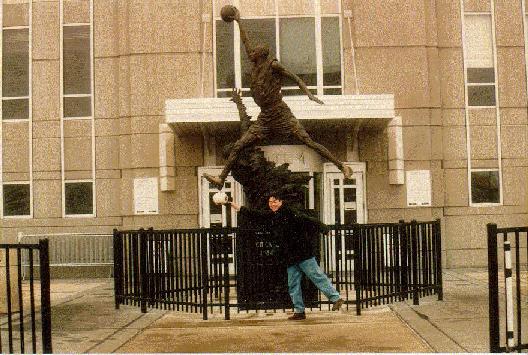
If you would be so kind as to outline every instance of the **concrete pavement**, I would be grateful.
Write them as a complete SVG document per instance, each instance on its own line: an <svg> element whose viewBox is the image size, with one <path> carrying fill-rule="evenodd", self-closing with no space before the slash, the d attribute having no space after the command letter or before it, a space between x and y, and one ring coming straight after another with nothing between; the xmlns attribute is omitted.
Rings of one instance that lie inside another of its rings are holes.
<svg viewBox="0 0 528 355"><path fill-rule="evenodd" d="M439 301L433 296L422 299L418 307L409 302L371 308L363 311L361 316L356 316L354 310L337 312L321 311L307 312L307 320L294 323L286 320L288 315L282 312L272 313L232 313L232 320L226 322L221 314L212 315L209 321L203 321L200 314L190 314L172 311L152 310L143 315L136 306L123 306L118 310L114 309L112 279L74 281L68 280L52 280L52 293L53 350L57 353L104 353L203 352L488 352L487 287L487 272L483 270L446 270L444 274L444 301Z"/></svg>

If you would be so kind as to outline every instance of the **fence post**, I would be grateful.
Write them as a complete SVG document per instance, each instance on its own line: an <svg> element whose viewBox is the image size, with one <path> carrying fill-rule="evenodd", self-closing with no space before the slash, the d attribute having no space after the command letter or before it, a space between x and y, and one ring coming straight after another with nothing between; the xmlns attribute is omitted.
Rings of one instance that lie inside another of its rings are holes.
<svg viewBox="0 0 528 355"><path fill-rule="evenodd" d="M339 225L338 225L335 231L336 231L334 242L334 252L336 264L336 282L335 286L337 291L340 292L340 285L341 281L340 276L341 271L340 264L345 260L345 256L344 251L341 247L343 242L342 240L343 236L343 230L339 228L341 226Z"/></svg>
<svg viewBox="0 0 528 355"><path fill-rule="evenodd" d="M123 288L122 281L122 261L123 257L122 252L122 242L120 238L120 235L117 229L113 229L113 243L114 265L113 275L114 277L114 287L115 305L115 309L119 309L122 295Z"/></svg>
<svg viewBox="0 0 528 355"><path fill-rule="evenodd" d="M354 240L353 239L354 247L354 284L356 295L356 315L361 315L361 281L362 269L361 271L362 263L361 236L361 226L357 224L351 227L355 229L353 234Z"/></svg>
<svg viewBox="0 0 528 355"><path fill-rule="evenodd" d="M400 259L401 263L401 289L403 292L403 299L407 299L409 290L408 287L409 276L408 259L408 240L407 227L403 219L399 221L400 228L401 234L401 251L402 251Z"/></svg>
<svg viewBox="0 0 528 355"><path fill-rule="evenodd" d="M441 237L441 219L436 219L434 226L435 230L434 235L435 240L434 240L436 247L436 253L435 257L436 261L436 291L438 296L438 300L441 301L443 300L443 290L442 259L442 253L441 246L442 248Z"/></svg>
<svg viewBox="0 0 528 355"><path fill-rule="evenodd" d="M225 320L230 320L230 305L229 307L230 299L229 301L230 293L230 286L229 263L229 247L230 245L228 235L224 229L221 234L222 238L223 263L224 281L223 279L224 285L224 294Z"/></svg>
<svg viewBox="0 0 528 355"><path fill-rule="evenodd" d="M141 227L139 235L139 253L140 285L140 298L141 312L146 314L147 310L148 281L147 270L147 235L144 229Z"/></svg>
<svg viewBox="0 0 528 355"><path fill-rule="evenodd" d="M498 275L497 239L497 224L487 224L488 244L488 271L489 293L489 332L490 352L495 353L500 352L499 315Z"/></svg>
<svg viewBox="0 0 528 355"><path fill-rule="evenodd" d="M202 298L202 308L203 320L208 320L208 313L207 309L208 305L207 303L208 291L209 278L208 277L208 265L207 242L207 233L205 232L200 233L201 268Z"/></svg>
<svg viewBox="0 0 528 355"><path fill-rule="evenodd" d="M43 240L39 240L39 258L41 290L41 312L42 334L43 353L52 353L51 314L50 285L49 251L49 242L47 238Z"/></svg>
<svg viewBox="0 0 528 355"><path fill-rule="evenodd" d="M411 224L411 236L412 270L412 278L413 300L413 305L419 305L419 297L418 286L419 288L418 279L418 244L417 221L412 219Z"/></svg>

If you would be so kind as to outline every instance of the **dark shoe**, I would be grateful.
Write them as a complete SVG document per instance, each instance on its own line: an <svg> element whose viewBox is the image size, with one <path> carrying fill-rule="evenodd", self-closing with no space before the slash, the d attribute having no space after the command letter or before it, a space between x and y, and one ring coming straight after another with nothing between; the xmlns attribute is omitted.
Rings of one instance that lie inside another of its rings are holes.
<svg viewBox="0 0 528 355"><path fill-rule="evenodd" d="M204 172L203 177L220 190L222 189L224 184L224 180L219 177L213 176L209 174L205 173Z"/></svg>
<svg viewBox="0 0 528 355"><path fill-rule="evenodd" d="M343 305L344 301L342 298L340 298L335 302L334 302L332 307L332 311L336 311L340 310L341 306Z"/></svg>
<svg viewBox="0 0 528 355"><path fill-rule="evenodd" d="M306 318L304 311L303 313L294 313L292 316L288 317L288 320L305 320Z"/></svg>

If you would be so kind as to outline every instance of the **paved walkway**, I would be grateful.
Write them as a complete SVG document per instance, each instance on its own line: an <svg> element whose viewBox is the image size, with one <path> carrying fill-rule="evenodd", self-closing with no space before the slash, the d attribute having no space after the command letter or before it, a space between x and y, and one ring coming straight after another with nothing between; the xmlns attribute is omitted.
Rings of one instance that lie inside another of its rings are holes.
<svg viewBox="0 0 528 355"><path fill-rule="evenodd" d="M444 273L444 301L437 301L436 295L422 299L419 307L407 302L364 310L361 316L356 316L353 310L340 312L316 311L307 314L308 320L294 323L286 320L288 313L232 313L232 321L223 321L223 315L215 315L207 321L201 320L201 315L170 311L152 310L143 315L135 306L123 306L116 311L113 302L113 285L110 279L76 281L60 280L52 281L53 349L55 353L104 353L219 352L488 352L487 287L487 273L483 270L449 270ZM527 295L523 292L525 305Z"/></svg>

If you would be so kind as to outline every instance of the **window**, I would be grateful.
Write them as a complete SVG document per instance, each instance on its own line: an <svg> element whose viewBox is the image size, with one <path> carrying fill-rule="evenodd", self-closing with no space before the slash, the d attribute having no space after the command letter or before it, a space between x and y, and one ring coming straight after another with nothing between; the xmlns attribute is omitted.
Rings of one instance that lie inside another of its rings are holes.
<svg viewBox="0 0 528 355"><path fill-rule="evenodd" d="M64 96L63 111L64 118L81 117L88 117L92 116L91 77L91 59L90 36L90 25L74 25L63 27L63 92Z"/></svg>
<svg viewBox="0 0 528 355"><path fill-rule="evenodd" d="M25 21L11 24L5 16L2 43L2 120L12 120L29 119L29 83L30 79L29 46L29 27ZM20 17L24 17L25 12L27 16L27 4L4 4L4 14L9 14L20 13ZM9 27L6 27L6 22Z"/></svg>
<svg viewBox="0 0 528 355"><path fill-rule="evenodd" d="M301 78L312 92L319 95L340 95L342 90L341 40L340 29L340 18L338 14L283 16L259 16L259 18L245 18L242 12L242 22L252 45L265 44L269 46L271 55L276 57L287 69ZM218 97L230 96L232 87L241 87L244 95L249 95L251 63L247 57L244 46L241 42L237 33L239 27L233 23L226 23L217 17L215 46L216 54L216 93ZM283 95L304 95L293 80L284 78L282 91ZM276 0L280 9L287 0ZM312 8L311 14L315 12Z"/></svg>
<svg viewBox="0 0 528 355"><path fill-rule="evenodd" d="M471 202L475 204L483 203L500 203L500 193L499 170L473 171L471 172Z"/></svg>
<svg viewBox="0 0 528 355"><path fill-rule="evenodd" d="M483 107L496 105L496 96L495 98L496 85L493 52L492 23L491 14L466 14L464 18L465 24L465 36L464 40L465 50L465 61L466 67L468 106L481 106Z"/></svg>
<svg viewBox="0 0 528 355"><path fill-rule="evenodd" d="M93 215L93 185L91 181L87 182L65 182L65 215Z"/></svg>
<svg viewBox="0 0 528 355"><path fill-rule="evenodd" d="M11 184L7 183L3 185L3 214L5 217L22 216L30 216L31 211L30 210L31 203L30 192L30 183L13 183Z"/></svg>

